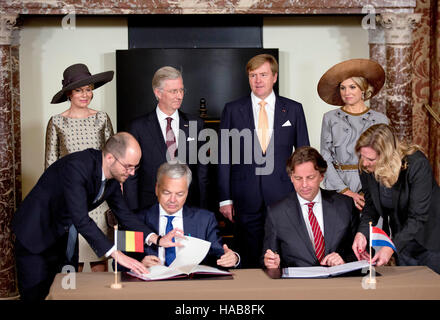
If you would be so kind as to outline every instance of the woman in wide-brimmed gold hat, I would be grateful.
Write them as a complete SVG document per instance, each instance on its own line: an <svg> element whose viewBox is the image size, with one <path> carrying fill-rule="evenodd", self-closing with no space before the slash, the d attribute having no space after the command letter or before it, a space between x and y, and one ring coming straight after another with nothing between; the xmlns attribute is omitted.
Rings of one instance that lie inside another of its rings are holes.
<svg viewBox="0 0 440 320"><path fill-rule="evenodd" d="M385 74L383 69L377 62L367 59L352 59L337 64L328 70L321 78L318 84L318 93L322 100L331 105L340 107L324 114L321 131L321 154L327 162L328 166L324 181L324 188L335 190L353 198L354 203L359 210L363 208L365 201L363 196L360 192L361 186L358 169L358 158L354 150L357 141L360 135L372 125L382 123L389 124L386 116L369 108L365 102L380 91L385 81Z"/></svg>
<svg viewBox="0 0 440 320"><path fill-rule="evenodd" d="M55 104L69 101L69 108L60 114L51 117L48 123L46 134L45 161L45 169L55 161L68 154L90 148L101 149L107 140L113 133L112 123L107 113L88 108L93 97L93 91L113 79L114 71L108 71L92 75L85 64L74 64L65 69L63 73L62 89L55 94L51 102ZM84 263L90 263L91 271L106 271L108 266L105 258L99 258L80 234L79 236L79 272L83 269ZM88 214L105 234L112 234L107 225L105 213L109 208L106 201Z"/></svg>

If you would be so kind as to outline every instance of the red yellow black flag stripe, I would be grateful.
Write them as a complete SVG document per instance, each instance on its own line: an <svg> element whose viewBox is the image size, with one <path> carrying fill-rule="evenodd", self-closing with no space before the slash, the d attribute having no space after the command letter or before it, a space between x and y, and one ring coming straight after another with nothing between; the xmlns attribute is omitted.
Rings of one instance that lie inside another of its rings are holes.
<svg viewBox="0 0 440 320"><path fill-rule="evenodd" d="M119 231L118 229L117 234L117 249L122 251L131 252L144 252L144 241L143 232L131 231Z"/></svg>

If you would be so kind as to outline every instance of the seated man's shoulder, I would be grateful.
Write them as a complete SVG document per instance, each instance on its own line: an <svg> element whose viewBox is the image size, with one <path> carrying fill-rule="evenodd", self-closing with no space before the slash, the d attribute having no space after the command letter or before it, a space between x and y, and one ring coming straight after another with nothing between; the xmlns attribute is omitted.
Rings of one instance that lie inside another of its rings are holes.
<svg viewBox="0 0 440 320"><path fill-rule="evenodd" d="M202 208L186 206L184 207L191 213L198 216L203 217L212 218L210 217L215 217L215 214L211 211Z"/></svg>
<svg viewBox="0 0 440 320"><path fill-rule="evenodd" d="M296 205L296 203L294 200L295 196L296 198L296 193L294 192L292 192L287 195L287 196L280 200L279 200L268 207L270 212L273 213L279 212L284 209L287 208L292 207Z"/></svg>
<svg viewBox="0 0 440 320"><path fill-rule="evenodd" d="M321 190L323 197L324 197L331 200L330 203L333 203L334 206L337 207L339 213L342 214L346 213L348 214L352 214L354 207L353 199L350 197L346 195L336 192L338 191L332 190Z"/></svg>

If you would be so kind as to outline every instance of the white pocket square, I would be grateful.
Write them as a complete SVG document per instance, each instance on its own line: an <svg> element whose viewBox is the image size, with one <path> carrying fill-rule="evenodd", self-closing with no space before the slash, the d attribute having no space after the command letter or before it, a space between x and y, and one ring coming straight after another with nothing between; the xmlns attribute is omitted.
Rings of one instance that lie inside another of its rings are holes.
<svg viewBox="0 0 440 320"><path fill-rule="evenodd" d="M196 138L189 137L188 136L187 141L194 141L195 139Z"/></svg>
<svg viewBox="0 0 440 320"><path fill-rule="evenodd" d="M292 123L291 125L290 120L288 120L281 126L283 127L292 126Z"/></svg>

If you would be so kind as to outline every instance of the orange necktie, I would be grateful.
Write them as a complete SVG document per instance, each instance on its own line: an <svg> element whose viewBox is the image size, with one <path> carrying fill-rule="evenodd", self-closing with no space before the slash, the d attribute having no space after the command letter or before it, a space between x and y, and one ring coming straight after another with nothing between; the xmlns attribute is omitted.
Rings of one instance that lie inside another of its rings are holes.
<svg viewBox="0 0 440 320"><path fill-rule="evenodd" d="M267 148L268 142L268 120L267 113L265 109L265 105L268 104L263 100L259 102L260 108L258 118L258 124L257 133L262 151L265 153Z"/></svg>

